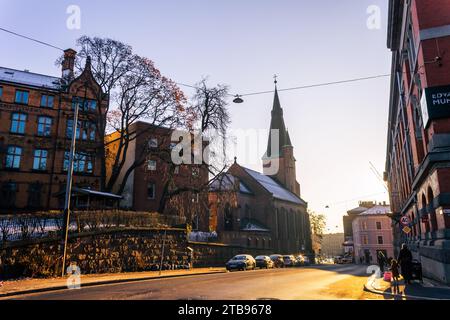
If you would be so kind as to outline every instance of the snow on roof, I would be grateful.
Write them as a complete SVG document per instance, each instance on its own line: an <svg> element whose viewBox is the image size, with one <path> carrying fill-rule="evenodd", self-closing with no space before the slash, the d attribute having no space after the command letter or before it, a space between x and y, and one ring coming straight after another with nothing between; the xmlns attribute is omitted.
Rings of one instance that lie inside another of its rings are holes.
<svg viewBox="0 0 450 320"><path fill-rule="evenodd" d="M228 191L232 189L234 185L235 181L235 177L229 173L225 173L220 177L212 182L210 186L211 190L216 191L222 190L226 190ZM239 188L241 193L253 194L253 193L245 184L240 181Z"/></svg>
<svg viewBox="0 0 450 320"><path fill-rule="evenodd" d="M390 207L391 206L387 206L377 205L361 213L360 215L385 215L391 212Z"/></svg>
<svg viewBox="0 0 450 320"><path fill-rule="evenodd" d="M56 77L33 73L27 71L23 71L2 67L0 67L0 81L12 82L13 83L26 85L57 90L61 89L61 79Z"/></svg>
<svg viewBox="0 0 450 320"><path fill-rule="evenodd" d="M292 202L297 204L306 205L306 202L296 195L286 189L272 178L268 176L247 168L242 168L250 175L268 191L272 194L274 198L287 201Z"/></svg>

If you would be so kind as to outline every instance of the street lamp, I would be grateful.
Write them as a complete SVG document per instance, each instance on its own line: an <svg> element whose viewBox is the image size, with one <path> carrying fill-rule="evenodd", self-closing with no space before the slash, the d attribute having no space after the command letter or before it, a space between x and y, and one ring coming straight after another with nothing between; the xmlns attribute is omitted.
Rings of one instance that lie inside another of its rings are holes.
<svg viewBox="0 0 450 320"><path fill-rule="evenodd" d="M73 171L75 154L76 144L76 137L78 126L79 104L79 100L75 104L74 117L73 121L72 130L71 144L69 156L69 161L67 173L67 179L65 196L64 213L64 247L63 251L62 272L62 277L64 277L65 273L66 258L67 250L68 235L70 224L70 206L72 186L73 176ZM84 99L82 102L84 105L86 100L87 94L87 89L88 83L84 81L85 95Z"/></svg>

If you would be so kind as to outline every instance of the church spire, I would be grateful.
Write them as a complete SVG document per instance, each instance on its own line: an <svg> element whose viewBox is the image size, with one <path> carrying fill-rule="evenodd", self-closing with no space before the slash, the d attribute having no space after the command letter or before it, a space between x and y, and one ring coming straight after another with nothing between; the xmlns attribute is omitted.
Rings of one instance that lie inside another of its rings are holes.
<svg viewBox="0 0 450 320"><path fill-rule="evenodd" d="M271 117L271 122L267 149L265 157L280 157L282 154L282 147L287 145L291 145L290 139L288 134L286 128L283 115L283 110L281 106L277 86L278 81L277 80L277 76L274 76L275 82L274 80L275 88L273 106L271 114L272 118ZM279 145L278 150L272 150L272 143L271 134L270 134L272 130L278 130L279 136Z"/></svg>

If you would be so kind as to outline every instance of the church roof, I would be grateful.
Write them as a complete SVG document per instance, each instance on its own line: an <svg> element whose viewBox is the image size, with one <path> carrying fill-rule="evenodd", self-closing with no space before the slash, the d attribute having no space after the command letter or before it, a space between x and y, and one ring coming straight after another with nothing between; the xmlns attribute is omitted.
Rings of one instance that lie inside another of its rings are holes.
<svg viewBox="0 0 450 320"><path fill-rule="evenodd" d="M285 188L271 177L250 169L242 167L247 173L263 187L272 194L274 198L306 206L308 204L304 200L299 197Z"/></svg>
<svg viewBox="0 0 450 320"><path fill-rule="evenodd" d="M230 191L234 190L235 181L235 177L229 173L223 173L223 174L212 181L210 185L210 190L213 191ZM253 194L249 187L245 185L242 181L239 181L239 192L246 194Z"/></svg>
<svg viewBox="0 0 450 320"><path fill-rule="evenodd" d="M277 157L282 154L282 147L287 146L292 146L291 140L287 129L286 128L283 115L283 110L280 101L277 88L275 86L275 92L272 112L271 113L272 117L271 118L269 137L267 149L265 157ZM279 145L277 150L272 150L272 143L271 134L270 134L272 130L278 130L279 134Z"/></svg>

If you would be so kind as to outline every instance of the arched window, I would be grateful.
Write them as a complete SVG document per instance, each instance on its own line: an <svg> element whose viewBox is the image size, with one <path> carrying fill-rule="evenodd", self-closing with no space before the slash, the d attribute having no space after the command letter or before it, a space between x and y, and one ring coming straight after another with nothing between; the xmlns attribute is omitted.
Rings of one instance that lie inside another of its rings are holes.
<svg viewBox="0 0 450 320"><path fill-rule="evenodd" d="M229 204L227 203L225 207L224 214L224 230L227 231L232 231L233 229L233 219L232 210Z"/></svg>
<svg viewBox="0 0 450 320"><path fill-rule="evenodd" d="M426 211L427 210L427 203L425 194L422 194L422 209ZM429 232L430 230L430 224L428 220L425 222L423 222L423 223L425 227L425 232ZM427 214L425 211L424 215L428 215Z"/></svg>
<svg viewBox="0 0 450 320"><path fill-rule="evenodd" d="M430 208L430 215L431 231L437 231L438 229L438 227L436 213L434 206L434 194L431 188L432 187L428 187L427 195L428 199L428 204Z"/></svg>

